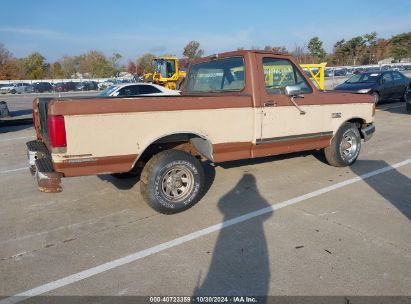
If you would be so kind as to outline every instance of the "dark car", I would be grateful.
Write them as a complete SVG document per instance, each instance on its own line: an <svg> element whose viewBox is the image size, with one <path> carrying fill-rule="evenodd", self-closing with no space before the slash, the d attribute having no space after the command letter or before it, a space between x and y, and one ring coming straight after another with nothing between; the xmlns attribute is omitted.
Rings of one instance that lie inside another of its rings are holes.
<svg viewBox="0 0 411 304"><path fill-rule="evenodd" d="M401 73L397 71L387 71L383 72L373 73L368 72L354 75L346 81L334 88L338 91L347 91L368 94L372 94L376 104L381 100L392 100L401 99L402 101L406 101L407 97L406 89L409 88L411 80Z"/></svg>
<svg viewBox="0 0 411 304"><path fill-rule="evenodd" d="M54 84L54 90L57 92L63 92L74 91L76 86L76 83L74 82L59 82Z"/></svg>
<svg viewBox="0 0 411 304"><path fill-rule="evenodd" d="M48 92L52 92L54 89L52 85L48 82L36 82L31 85L31 89L29 89L33 92L39 93Z"/></svg>
<svg viewBox="0 0 411 304"><path fill-rule="evenodd" d="M75 90L80 91L96 90L98 89L98 85L97 82L93 81L83 81L85 82L81 82L76 85Z"/></svg>
<svg viewBox="0 0 411 304"><path fill-rule="evenodd" d="M406 111L407 109L408 114L411 114L411 88L409 85L405 93L406 107Z"/></svg>

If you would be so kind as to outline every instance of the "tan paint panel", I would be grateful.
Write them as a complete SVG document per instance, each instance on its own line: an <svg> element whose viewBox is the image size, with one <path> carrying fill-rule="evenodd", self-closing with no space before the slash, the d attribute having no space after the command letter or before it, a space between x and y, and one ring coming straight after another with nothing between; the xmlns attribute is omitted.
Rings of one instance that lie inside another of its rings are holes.
<svg viewBox="0 0 411 304"><path fill-rule="evenodd" d="M197 110L192 110L173 112L155 112L112 114L81 115L65 116L68 147L66 155L75 155L90 154L94 157L98 157L119 155L140 154L151 143L161 137L171 134L187 132L198 134L210 140L213 144L231 142L253 142L254 122L254 108L233 108L231 109ZM60 163L64 158L60 155L55 154L52 160Z"/></svg>
<svg viewBox="0 0 411 304"><path fill-rule="evenodd" d="M342 123L353 118L361 118L369 122L373 122L372 111L372 104L368 103L358 104L342 104L320 105L314 105L300 106L307 114L301 115L298 109L294 106L274 107L267 107L263 109L262 128L262 138L270 138L312 133L332 131L336 132ZM332 118L333 113L341 113L341 118Z"/></svg>

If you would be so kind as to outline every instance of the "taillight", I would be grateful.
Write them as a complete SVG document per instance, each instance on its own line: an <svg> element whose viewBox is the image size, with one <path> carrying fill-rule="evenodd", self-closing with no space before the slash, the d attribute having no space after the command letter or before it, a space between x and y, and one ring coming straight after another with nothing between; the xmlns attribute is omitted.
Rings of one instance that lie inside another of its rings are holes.
<svg viewBox="0 0 411 304"><path fill-rule="evenodd" d="M64 116L58 115L56 116L49 116L48 119L48 129L50 144L51 146L56 148L61 147L66 147L67 143L66 142L66 134Z"/></svg>

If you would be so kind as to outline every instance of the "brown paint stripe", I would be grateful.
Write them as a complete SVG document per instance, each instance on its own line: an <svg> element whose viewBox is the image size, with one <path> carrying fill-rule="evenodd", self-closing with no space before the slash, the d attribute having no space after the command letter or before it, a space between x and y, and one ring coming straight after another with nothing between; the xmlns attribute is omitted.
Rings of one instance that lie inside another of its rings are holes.
<svg viewBox="0 0 411 304"><path fill-rule="evenodd" d="M75 176L79 176L92 175L106 173L121 173L130 171L137 157L136 153L131 155L114 156L102 157L97 157L86 159L72 159L57 163L53 162L54 171L63 173L65 177Z"/></svg>
<svg viewBox="0 0 411 304"><path fill-rule="evenodd" d="M52 101L49 106L49 115L74 115L97 114L120 113L146 112L167 111L198 110L253 107L251 95L222 95L220 96L190 96L164 97L160 98L156 97L132 98L103 98L81 99L60 100Z"/></svg>
<svg viewBox="0 0 411 304"><path fill-rule="evenodd" d="M260 144L253 144L248 142L226 143L217 144L213 145L213 158L215 163L251 158L263 157L308 150L312 150L324 148L330 145L331 135L321 136L301 139L297 139L272 143Z"/></svg>
<svg viewBox="0 0 411 304"><path fill-rule="evenodd" d="M319 149L324 148L330 145L331 135L323 136L302 139L298 139L265 144L253 145L253 157L260 157L276 155L282 154L302 151Z"/></svg>

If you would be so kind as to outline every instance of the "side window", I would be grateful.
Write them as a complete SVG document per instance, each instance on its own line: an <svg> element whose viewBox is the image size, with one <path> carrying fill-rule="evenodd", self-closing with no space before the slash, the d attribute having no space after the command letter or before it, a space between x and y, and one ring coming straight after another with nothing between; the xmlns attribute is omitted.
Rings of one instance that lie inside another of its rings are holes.
<svg viewBox="0 0 411 304"><path fill-rule="evenodd" d="M399 81L403 81L403 77L397 72L392 72L392 74L394 81L398 82Z"/></svg>
<svg viewBox="0 0 411 304"><path fill-rule="evenodd" d="M303 93L311 93L312 89L296 67L292 63L292 62L286 59L274 58L263 58L263 65L265 84L266 89L267 93L272 94L285 94L285 87L289 85L299 85Z"/></svg>
<svg viewBox="0 0 411 304"><path fill-rule="evenodd" d="M150 85L141 85L139 88L140 94L149 94L160 93L162 92L158 89Z"/></svg>
<svg viewBox="0 0 411 304"><path fill-rule="evenodd" d="M138 86L126 86L120 90L118 95L116 96L131 96L140 95Z"/></svg>
<svg viewBox="0 0 411 304"><path fill-rule="evenodd" d="M382 78L386 84L387 83L392 82L392 78L390 73L384 73L382 77Z"/></svg>

